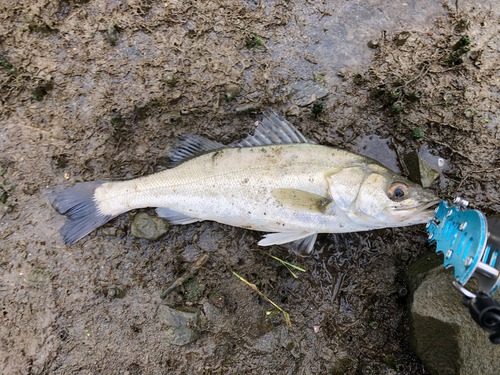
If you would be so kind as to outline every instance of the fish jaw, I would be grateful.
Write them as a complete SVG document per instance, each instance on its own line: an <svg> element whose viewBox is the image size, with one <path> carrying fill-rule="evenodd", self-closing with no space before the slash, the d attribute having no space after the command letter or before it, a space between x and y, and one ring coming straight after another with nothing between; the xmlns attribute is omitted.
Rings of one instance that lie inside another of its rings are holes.
<svg viewBox="0 0 500 375"><path fill-rule="evenodd" d="M424 203L417 207L415 209L401 217L401 223L409 223L405 225L410 225L426 223L430 221L434 216L434 211L433 207L439 204L442 201L436 197L435 198L426 203Z"/></svg>

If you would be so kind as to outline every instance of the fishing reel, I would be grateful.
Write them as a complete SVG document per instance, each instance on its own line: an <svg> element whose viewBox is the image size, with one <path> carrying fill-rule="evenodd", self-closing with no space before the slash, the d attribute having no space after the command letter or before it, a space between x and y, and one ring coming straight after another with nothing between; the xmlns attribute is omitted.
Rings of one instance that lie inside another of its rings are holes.
<svg viewBox="0 0 500 375"><path fill-rule="evenodd" d="M436 243L436 252L444 254L444 268L454 267L454 286L464 295L463 303L468 309L472 317L482 328L490 333L490 341L495 344L500 344L500 303L491 297L500 285L500 217L492 217L487 219L484 214L476 210L467 209L468 202L458 197L453 201L453 206L449 207L443 200L435 210L435 216L427 225L430 243ZM472 292L465 287L471 278L475 278L478 284L477 292Z"/></svg>

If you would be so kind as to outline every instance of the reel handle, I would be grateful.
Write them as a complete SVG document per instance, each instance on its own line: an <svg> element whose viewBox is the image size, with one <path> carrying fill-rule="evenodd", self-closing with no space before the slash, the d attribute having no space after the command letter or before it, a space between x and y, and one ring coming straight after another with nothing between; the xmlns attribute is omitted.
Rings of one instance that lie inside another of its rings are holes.
<svg viewBox="0 0 500 375"><path fill-rule="evenodd" d="M494 344L500 344L500 304L490 296L482 292L479 292L472 298L465 296L463 298L463 303L468 309L471 316L478 325L485 330L490 333L490 341Z"/></svg>

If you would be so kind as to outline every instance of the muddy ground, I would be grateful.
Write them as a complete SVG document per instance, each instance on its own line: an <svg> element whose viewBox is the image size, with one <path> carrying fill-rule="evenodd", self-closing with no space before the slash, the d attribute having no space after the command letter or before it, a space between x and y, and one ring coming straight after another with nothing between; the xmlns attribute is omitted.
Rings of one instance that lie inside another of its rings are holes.
<svg viewBox="0 0 500 375"><path fill-rule="evenodd" d="M239 105L250 104L282 112L308 137L320 143L370 155L406 175L408 171L402 156L416 148L442 175L431 188L444 199L459 195L487 214L500 212L498 140L500 89L498 4L385 3L341 2L131 0L115 1L4 0L0 6L0 358L2 374L90 373L113 374L333 374L378 373L427 374L409 348L405 297L399 294L405 268L430 249L423 226L319 237L313 255L303 259L278 246L265 250L307 270L296 279L277 261L254 250L262 234L209 222L173 227L163 239L152 242L130 236L131 215L124 215L72 246L65 246L58 232L65 219L53 211L47 200L48 188L68 186L79 181L131 178L165 169L174 139L184 133L199 134L226 144L246 137L261 111L240 112ZM207 318L199 339L183 347L169 344L159 318L159 305L198 307ZM293 81L317 79L330 90L321 113L311 117L311 107L297 108L287 93ZM180 276L204 253L211 257L191 282L162 300L159 293ZM233 269L290 314L292 327L287 329L282 315L265 315L274 308L231 273ZM400 109L374 89L385 84L387 92L402 89ZM460 58L452 47L467 33L471 49ZM234 83L243 89L232 102L224 101L223 92ZM412 102L408 94L421 90L423 98ZM117 299L109 295L116 287L125 293ZM422 139L411 136L418 127L425 133ZM366 44L374 38L380 45L372 50ZM408 31L406 42L398 41L401 31Z"/></svg>

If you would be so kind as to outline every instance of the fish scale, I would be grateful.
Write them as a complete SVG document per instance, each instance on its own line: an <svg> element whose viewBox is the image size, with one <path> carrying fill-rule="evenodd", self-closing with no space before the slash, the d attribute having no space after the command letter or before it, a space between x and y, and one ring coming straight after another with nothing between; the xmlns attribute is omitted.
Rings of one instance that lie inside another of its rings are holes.
<svg viewBox="0 0 500 375"><path fill-rule="evenodd" d="M323 196L329 187L324 176L340 165L334 161L340 159L331 148L305 144L292 145L264 146L236 149L226 149L221 157L214 158L215 152L209 153L188 161L173 169L131 181L107 183L96 190L97 201L107 203L99 205L104 214L115 215L133 209L148 207L168 207L173 210L203 220L214 220L230 225L271 232L283 230L292 231L302 230L311 231L326 231L339 226L338 217L296 212L283 209L270 193L274 188L288 188L308 191ZM361 158L353 154L348 163L361 162ZM301 160L293 155L309 155L309 160ZM342 157L346 153L339 150Z"/></svg>

